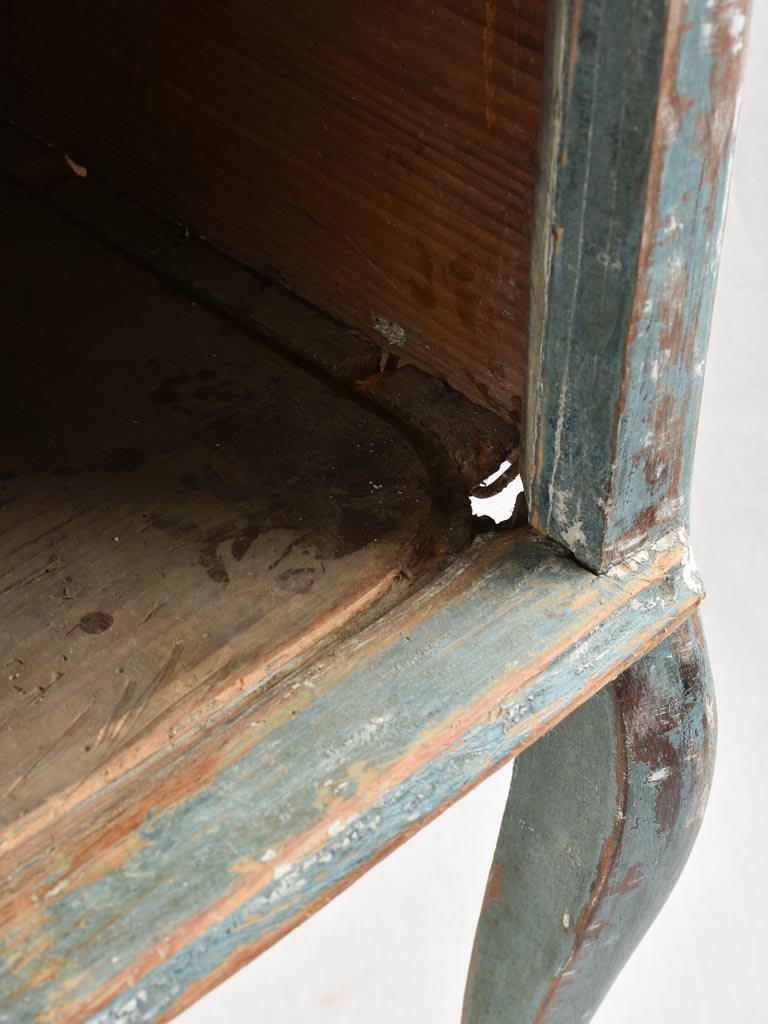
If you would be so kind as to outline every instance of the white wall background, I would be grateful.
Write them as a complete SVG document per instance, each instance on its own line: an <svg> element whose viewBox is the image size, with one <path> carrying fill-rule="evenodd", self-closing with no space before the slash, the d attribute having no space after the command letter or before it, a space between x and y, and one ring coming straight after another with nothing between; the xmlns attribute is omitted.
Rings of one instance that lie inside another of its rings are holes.
<svg viewBox="0 0 768 1024"><path fill-rule="evenodd" d="M703 614L718 691L720 734L714 789L699 841L673 895L598 1012L594 1024L760 1024L768 1021L766 974L768 895L768 829L763 809L765 798L764 742L768 731L768 605L762 581L768 579L765 527L768 474L766 414L768 386L768 4L755 0L744 98L704 395L694 489L693 540L698 562L709 591ZM465 976L477 915L509 781L507 767L378 866L315 917L178 1018L184 1024L458 1024Z"/></svg>

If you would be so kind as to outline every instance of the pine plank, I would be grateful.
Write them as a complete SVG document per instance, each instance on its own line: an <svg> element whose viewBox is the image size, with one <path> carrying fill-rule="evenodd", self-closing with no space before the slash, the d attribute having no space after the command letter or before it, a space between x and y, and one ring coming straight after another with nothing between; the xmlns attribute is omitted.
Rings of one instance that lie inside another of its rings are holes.
<svg viewBox="0 0 768 1024"><path fill-rule="evenodd" d="M81 164L100 167L154 208L206 236L213 244L271 277L505 417L522 394L528 303L528 272L547 3L542 0L378 0L302 0L288 4L223 0L110 3L88 0L66 7L52 0L31 0L5 8L5 98L9 115L65 146Z"/></svg>
<svg viewBox="0 0 768 1024"><path fill-rule="evenodd" d="M5 328L0 394L0 645L0 823L7 827L73 786L82 795L110 781L199 724L224 704L265 686L286 663L308 654L379 598L408 586L401 570L415 577L441 554L446 526L432 497L430 473L405 436L322 381L278 358L232 324L209 313L11 186L0 191L0 291Z"/></svg>

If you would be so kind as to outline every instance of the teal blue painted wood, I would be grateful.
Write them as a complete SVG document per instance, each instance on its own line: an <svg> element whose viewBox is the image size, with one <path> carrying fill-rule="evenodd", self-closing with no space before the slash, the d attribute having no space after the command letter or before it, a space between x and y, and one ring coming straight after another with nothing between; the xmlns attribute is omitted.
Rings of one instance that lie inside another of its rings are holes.
<svg viewBox="0 0 768 1024"><path fill-rule="evenodd" d="M701 815L711 764L711 700L703 647L695 624L665 641L617 686L609 682L691 612L701 591L679 528L687 519L690 468L742 53L742 0L553 0L548 120L537 219L525 474L533 524L604 576L579 567L557 543L527 531L484 539L436 581L366 632L318 655L311 670L273 680L270 692L220 714L183 742L74 810L60 831L52 808L44 808L37 831L6 855L0 904L0 1022L127 1024L165 1020L286 932L502 761L522 751L470 978L465 1019L476 1024L531 1020L558 1022L589 1014L672 884ZM546 738L546 732L607 683L608 687Z"/></svg>
<svg viewBox="0 0 768 1024"><path fill-rule="evenodd" d="M640 544L687 520L694 442L730 163L742 59L746 0L633 0L619 5L603 0L556 0L552 6L549 98L536 219L524 472L532 524L569 547L581 562L600 572Z"/></svg>
<svg viewBox="0 0 768 1024"><path fill-rule="evenodd" d="M600 578L580 566L560 546L525 529L484 538L439 579L360 635L320 657L312 670L289 678L181 747L84 804L61 832L54 823L12 857L0 912L0 1021L6 1024L84 1020L125 1024L165 1019L276 939L505 759L532 742L690 613L702 594L683 539L675 534Z"/></svg>
<svg viewBox="0 0 768 1024"><path fill-rule="evenodd" d="M714 694L698 614L518 758L480 920L465 1001L464 1024L570 1024L589 1020L622 966L667 898L688 856L699 827L709 791L715 748Z"/></svg>

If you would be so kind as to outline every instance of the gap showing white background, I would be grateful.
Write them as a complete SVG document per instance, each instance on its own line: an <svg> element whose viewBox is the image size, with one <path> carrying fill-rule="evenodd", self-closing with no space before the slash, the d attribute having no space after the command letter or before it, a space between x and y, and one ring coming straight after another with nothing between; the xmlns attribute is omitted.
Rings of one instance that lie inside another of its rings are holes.
<svg viewBox="0 0 768 1024"><path fill-rule="evenodd" d="M508 519L512 514L517 496L522 492L523 488L519 474L502 489L499 493L487 498L470 497L470 504L473 516L487 516L493 519L496 523L500 523ZM499 468L485 479L482 484L486 486L492 483L511 467L510 462L505 460L500 464Z"/></svg>
<svg viewBox="0 0 768 1024"><path fill-rule="evenodd" d="M692 534L697 560L709 592L703 614L718 693L720 736L714 788L699 841L671 898L594 1018L595 1024L758 1024L768 1021L765 987L768 829L763 808L766 778L764 748L768 727L768 682L766 669L768 549L764 534L768 480L766 413L768 392L768 4L757 1L754 6L745 92L705 386L695 475ZM187 1024L458 1024L474 929L509 782L507 766L384 861L314 917L177 1019ZM527 1024L510 1008L509 1024Z"/></svg>

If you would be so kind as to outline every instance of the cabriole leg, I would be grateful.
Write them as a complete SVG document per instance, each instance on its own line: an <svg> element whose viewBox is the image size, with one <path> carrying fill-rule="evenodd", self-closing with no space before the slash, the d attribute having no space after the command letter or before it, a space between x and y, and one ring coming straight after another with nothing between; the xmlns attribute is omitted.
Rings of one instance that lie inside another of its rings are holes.
<svg viewBox="0 0 768 1024"><path fill-rule="evenodd" d="M698 613L517 759L477 932L465 997L463 1024L573 1024L590 1020L610 985L667 898L687 858L699 828L710 787L716 732L711 674Z"/></svg>

